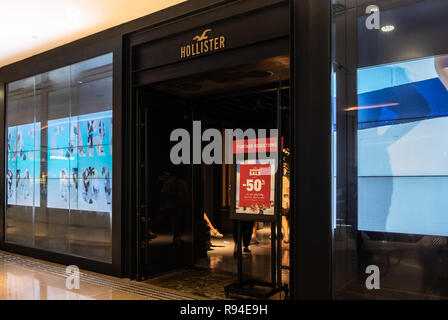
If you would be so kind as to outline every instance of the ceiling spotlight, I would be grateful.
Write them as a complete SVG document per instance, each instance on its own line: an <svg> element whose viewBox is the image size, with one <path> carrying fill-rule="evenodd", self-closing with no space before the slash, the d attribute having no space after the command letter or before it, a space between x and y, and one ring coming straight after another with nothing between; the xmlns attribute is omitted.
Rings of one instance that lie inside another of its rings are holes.
<svg viewBox="0 0 448 320"><path fill-rule="evenodd" d="M396 28L392 25L386 25L384 26L380 29L384 32L390 32L394 30Z"/></svg>

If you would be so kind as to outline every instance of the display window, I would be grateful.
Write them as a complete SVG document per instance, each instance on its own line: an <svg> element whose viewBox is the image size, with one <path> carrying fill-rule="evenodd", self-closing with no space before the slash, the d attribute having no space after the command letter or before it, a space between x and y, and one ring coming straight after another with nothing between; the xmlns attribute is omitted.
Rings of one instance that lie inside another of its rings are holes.
<svg viewBox="0 0 448 320"><path fill-rule="evenodd" d="M448 12L445 1L426 0L383 3L369 8L360 2L354 4L359 14L351 15L343 8L333 19L333 43L335 50L333 58L344 66L335 67L333 77L333 158L334 270L333 293L336 298L360 297L370 299L404 298L409 299L446 298L448 260L446 256L448 229L447 208L448 175L447 154L448 100L447 51L443 44L448 25L445 17ZM373 270L379 280L368 279ZM378 27L369 25L367 21L378 21ZM419 17L412 22L404 17Z"/></svg>
<svg viewBox="0 0 448 320"><path fill-rule="evenodd" d="M5 240L8 242L111 263L112 203L112 119L112 53L88 60L11 83L7 84L7 100L6 107L7 131L6 144L7 148L6 189L6 225Z"/></svg>

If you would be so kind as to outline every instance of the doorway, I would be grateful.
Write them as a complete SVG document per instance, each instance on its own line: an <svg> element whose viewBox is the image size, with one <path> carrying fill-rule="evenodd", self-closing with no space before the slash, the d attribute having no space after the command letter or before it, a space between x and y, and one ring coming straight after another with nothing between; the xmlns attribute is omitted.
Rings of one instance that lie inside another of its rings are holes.
<svg viewBox="0 0 448 320"><path fill-rule="evenodd" d="M226 129L279 129L283 147L282 158L282 238L281 253L274 258L271 254L271 222L242 221L241 225L244 249L243 254L242 271L245 277L267 282L277 277L275 268L271 268L271 259L279 259L282 266L282 282L289 283L289 160L290 156L289 121L289 55L282 55L245 64L144 86L138 89L137 100L140 123L138 143L141 164L139 168L139 196L143 214L137 236L142 244L139 252L143 276L151 279L187 268L191 270L206 270L228 276L221 279L236 279L237 267L235 244L237 237L236 221L230 218L231 208L231 194L236 191L232 181L232 164L216 164L192 163L175 165L170 157L172 147L177 143L170 140L175 129L185 130L193 138L193 121L200 122L201 130L216 129L222 132ZM181 277L176 275L173 279L164 277L164 284L169 286L170 281L179 282ZM207 277L216 280L216 276Z"/></svg>

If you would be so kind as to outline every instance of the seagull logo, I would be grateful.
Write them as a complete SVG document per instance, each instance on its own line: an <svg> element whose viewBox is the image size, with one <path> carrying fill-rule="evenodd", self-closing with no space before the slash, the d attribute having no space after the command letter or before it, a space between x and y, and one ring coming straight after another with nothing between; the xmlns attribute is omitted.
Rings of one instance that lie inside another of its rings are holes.
<svg viewBox="0 0 448 320"><path fill-rule="evenodd" d="M206 29L200 34L195 36L190 44L187 44L180 47L180 55L181 59L188 58L194 56L210 53L226 48L226 39L224 35L218 36L209 36L210 32L212 32L212 29Z"/></svg>
<svg viewBox="0 0 448 320"><path fill-rule="evenodd" d="M193 38L193 40L195 40L199 42L200 41L202 41L208 39L207 33L211 32L213 30L211 29L206 29L202 34L201 36L198 35Z"/></svg>

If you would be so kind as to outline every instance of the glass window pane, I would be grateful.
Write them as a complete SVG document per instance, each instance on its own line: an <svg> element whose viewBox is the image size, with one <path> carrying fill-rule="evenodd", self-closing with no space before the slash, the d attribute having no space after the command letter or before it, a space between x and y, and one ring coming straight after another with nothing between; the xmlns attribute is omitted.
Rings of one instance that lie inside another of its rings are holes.
<svg viewBox="0 0 448 320"><path fill-rule="evenodd" d="M35 121L35 110L37 98L35 91L35 79L33 77L18 81L8 84L7 89L8 104L7 105L6 122L8 126L7 131L7 147L6 204L6 213L5 236L6 241L28 246L34 246L34 204L39 205L39 201L35 201L36 197L35 192L37 188L32 187L35 183L35 178L39 176L39 172L36 172L35 167L36 156L38 156L40 145L40 123Z"/></svg>
<svg viewBox="0 0 448 320"><path fill-rule="evenodd" d="M334 177L333 199L334 215L334 297L339 298L388 298L407 299L447 298L448 260L446 256L448 240L448 201L446 196L448 189L448 52L443 45L448 24L446 2L440 0L404 1L385 1L369 9L365 1L341 1L331 1L337 10L333 16L333 60L336 66L333 79L333 112L335 119L333 147L334 153L333 163ZM378 287L368 287L374 283L369 278L373 266L379 273Z"/></svg>
<svg viewBox="0 0 448 320"><path fill-rule="evenodd" d="M7 173L5 181L7 189L6 241L23 245L111 263L112 182L112 54L107 54L80 63L43 73L27 79L8 84L7 90Z"/></svg>

